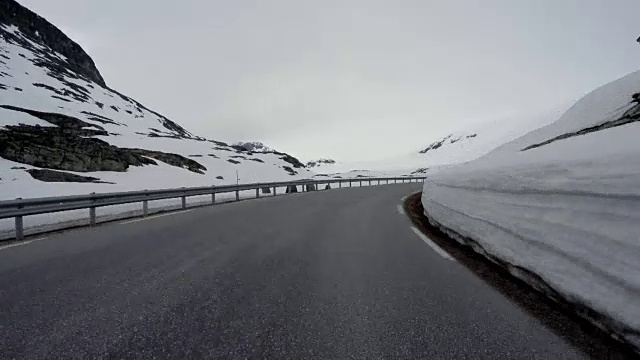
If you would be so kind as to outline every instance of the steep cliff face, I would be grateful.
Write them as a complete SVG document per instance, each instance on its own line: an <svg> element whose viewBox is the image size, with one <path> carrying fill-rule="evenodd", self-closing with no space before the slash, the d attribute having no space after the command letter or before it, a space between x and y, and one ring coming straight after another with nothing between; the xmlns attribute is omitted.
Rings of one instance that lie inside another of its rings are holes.
<svg viewBox="0 0 640 360"><path fill-rule="evenodd" d="M295 157L272 150L264 151L231 145L195 135L180 125L137 101L107 86L91 58L80 47L54 26L41 17L11 0L0 0L0 196L9 197L35 195L33 188L38 187L42 195L51 195L51 191L59 192L61 188L50 189L39 181L87 182L82 179L93 179L87 185L100 191L182 186L197 186L234 181L239 173L243 182L258 181L272 181L312 175ZM36 171L42 169L70 173L66 174ZM79 191L74 187L62 189L66 193ZM97 173L87 178L85 173Z"/></svg>
<svg viewBox="0 0 640 360"><path fill-rule="evenodd" d="M106 86L105 82L93 61L85 51L76 43L70 39L61 31L46 20L13 0L0 0L0 23L7 25L12 25L19 28L24 37L33 42L39 42L47 46L55 52L64 56L66 60L54 61L60 66L65 67L79 75L83 76L92 81L102 86ZM20 37L14 37L5 32L3 36L22 43L23 46L30 47L28 42L20 41ZM31 50L38 51L33 46Z"/></svg>

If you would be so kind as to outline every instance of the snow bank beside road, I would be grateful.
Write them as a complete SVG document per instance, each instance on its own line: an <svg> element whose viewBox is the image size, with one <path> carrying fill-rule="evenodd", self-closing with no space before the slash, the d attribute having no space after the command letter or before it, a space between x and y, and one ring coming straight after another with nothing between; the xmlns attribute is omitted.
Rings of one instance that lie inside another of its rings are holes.
<svg viewBox="0 0 640 360"><path fill-rule="evenodd" d="M539 275L547 284L573 302L581 303L612 319L632 334L636 343L640 338L640 211L640 106L636 94L640 93L640 72L636 72L602 87L584 97L555 122L504 145L474 162L440 171L434 174L425 185L422 199L425 210L432 221L478 243L490 254Z"/></svg>

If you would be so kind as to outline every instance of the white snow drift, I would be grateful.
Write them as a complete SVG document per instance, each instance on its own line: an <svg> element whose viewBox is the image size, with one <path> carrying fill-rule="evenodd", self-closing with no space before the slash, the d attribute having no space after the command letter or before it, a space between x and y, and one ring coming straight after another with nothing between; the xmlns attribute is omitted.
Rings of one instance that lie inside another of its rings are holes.
<svg viewBox="0 0 640 360"><path fill-rule="evenodd" d="M618 322L629 331L640 331L640 214L640 103L637 95L640 91L640 70L608 84L585 96L556 121L500 147L481 158L466 164L434 172L425 186L422 201L426 212L433 222L477 242L490 254L536 273L553 288L571 300L588 306Z"/></svg>

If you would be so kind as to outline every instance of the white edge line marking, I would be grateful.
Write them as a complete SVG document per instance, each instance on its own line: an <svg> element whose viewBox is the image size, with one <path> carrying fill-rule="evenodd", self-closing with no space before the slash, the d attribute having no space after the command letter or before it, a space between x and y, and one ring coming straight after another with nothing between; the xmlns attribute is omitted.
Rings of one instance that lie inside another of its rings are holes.
<svg viewBox="0 0 640 360"><path fill-rule="evenodd" d="M402 206L401 205L397 205L397 210L399 214L404 215L405 215L405 213Z"/></svg>
<svg viewBox="0 0 640 360"><path fill-rule="evenodd" d="M24 241L17 243L4 246L0 247L0 251L11 248L15 247L22 246L35 242L45 240L47 239L47 237L43 237L41 238L34 239L32 240Z"/></svg>
<svg viewBox="0 0 640 360"><path fill-rule="evenodd" d="M445 251L438 246L418 229L412 226L411 228L416 235L421 239L430 247L441 256L446 259L453 261L455 261L454 258Z"/></svg>
<svg viewBox="0 0 640 360"><path fill-rule="evenodd" d="M196 209L187 209L189 210L185 210L174 212L172 212L161 214L135 219L122 222L119 223L121 224L126 224L133 223L141 221L153 219L161 217L179 214L189 212L194 210Z"/></svg>

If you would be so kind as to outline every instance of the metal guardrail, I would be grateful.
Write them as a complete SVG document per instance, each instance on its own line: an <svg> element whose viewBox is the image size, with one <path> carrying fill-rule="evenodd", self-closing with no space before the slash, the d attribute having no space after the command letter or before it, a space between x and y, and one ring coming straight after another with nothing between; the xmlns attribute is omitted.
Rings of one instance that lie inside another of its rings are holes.
<svg viewBox="0 0 640 360"><path fill-rule="evenodd" d="M15 240L24 240L23 216L34 215L82 209L89 209L89 226L96 226L96 208L101 207L142 202L143 217L148 215L148 201L182 198L182 209L187 209L187 198L194 196L211 195L211 203L216 204L216 194L234 192L236 201L240 200L240 191L256 190L256 198L260 197L260 190L264 188L272 189L271 197L277 195L277 188L285 187L302 186L302 193L311 188L317 188L321 185L338 184L339 189L344 184L358 183L361 187L363 182L368 182L369 187L374 184L380 185L384 182L389 183L423 182L426 177L396 177L362 178L314 180L302 180L283 182L255 183L247 184L167 189L106 193L93 193L86 195L79 195L23 199L0 201L0 219L15 218Z"/></svg>

